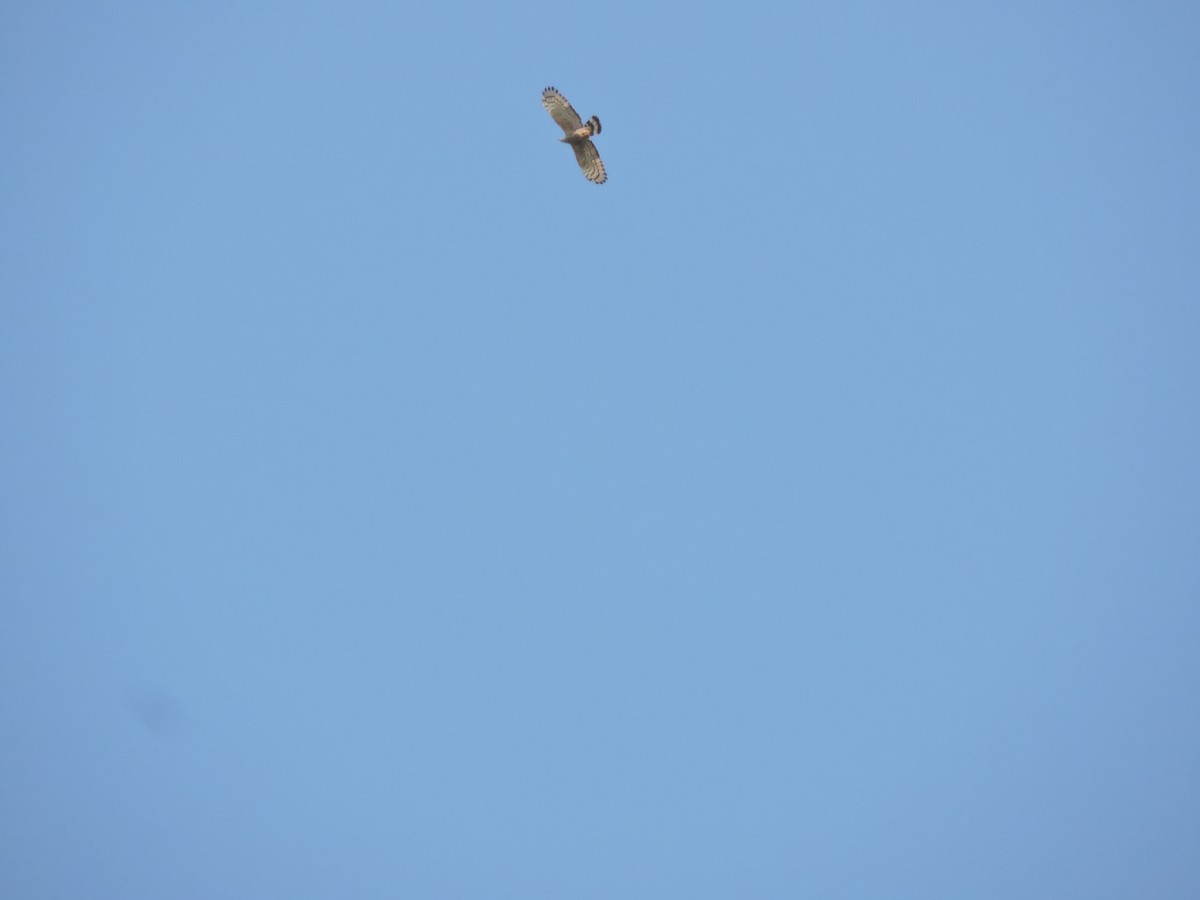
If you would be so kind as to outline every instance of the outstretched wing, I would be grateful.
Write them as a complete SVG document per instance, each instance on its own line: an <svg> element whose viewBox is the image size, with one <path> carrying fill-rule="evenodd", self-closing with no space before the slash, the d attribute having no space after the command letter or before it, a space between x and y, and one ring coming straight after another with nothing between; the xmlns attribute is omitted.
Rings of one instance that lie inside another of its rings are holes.
<svg viewBox="0 0 1200 900"><path fill-rule="evenodd" d="M553 87L547 87L544 91L542 97L542 104L568 136L582 126L582 119L562 94Z"/></svg>
<svg viewBox="0 0 1200 900"><path fill-rule="evenodd" d="M584 140L572 144L577 161L584 175L588 180L598 184L604 183L607 177L604 166L594 143L590 140Z"/></svg>

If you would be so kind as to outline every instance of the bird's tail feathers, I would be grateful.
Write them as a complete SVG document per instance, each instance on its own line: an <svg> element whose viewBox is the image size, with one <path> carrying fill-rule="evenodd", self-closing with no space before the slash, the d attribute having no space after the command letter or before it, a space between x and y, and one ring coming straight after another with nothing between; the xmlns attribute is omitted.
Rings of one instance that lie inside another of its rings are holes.
<svg viewBox="0 0 1200 900"><path fill-rule="evenodd" d="M586 123L590 135L598 135L601 131L601 124L599 118L596 116L592 116Z"/></svg>

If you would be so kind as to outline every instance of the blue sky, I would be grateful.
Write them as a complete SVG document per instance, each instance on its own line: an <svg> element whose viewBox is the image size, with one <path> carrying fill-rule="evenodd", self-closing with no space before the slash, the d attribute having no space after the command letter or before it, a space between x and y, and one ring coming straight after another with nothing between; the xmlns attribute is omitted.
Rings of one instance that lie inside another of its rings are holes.
<svg viewBox="0 0 1200 900"><path fill-rule="evenodd" d="M664 897L1191 898L1200 895L1200 62L1200 8L1186 3L553 3L13 3L0 15L0 493L0 894L24 898ZM549 83L602 123L607 185L586 183L538 99Z"/></svg>

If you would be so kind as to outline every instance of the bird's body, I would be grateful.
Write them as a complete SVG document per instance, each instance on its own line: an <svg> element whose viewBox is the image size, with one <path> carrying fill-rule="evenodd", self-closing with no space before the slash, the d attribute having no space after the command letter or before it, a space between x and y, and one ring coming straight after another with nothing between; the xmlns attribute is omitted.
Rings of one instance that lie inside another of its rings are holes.
<svg viewBox="0 0 1200 900"><path fill-rule="evenodd" d="M601 132L600 120L594 115L585 123L563 95L551 86L544 90L542 97L543 105L563 130L566 135L559 140L572 146L578 163L585 177L592 182L599 184L606 182L606 172L597 150L591 138Z"/></svg>
<svg viewBox="0 0 1200 900"><path fill-rule="evenodd" d="M578 129L570 134L560 139L560 142L569 143L579 143L589 138L595 133L599 133L600 129L598 118L593 117L595 124L595 131L593 131L591 123Z"/></svg>

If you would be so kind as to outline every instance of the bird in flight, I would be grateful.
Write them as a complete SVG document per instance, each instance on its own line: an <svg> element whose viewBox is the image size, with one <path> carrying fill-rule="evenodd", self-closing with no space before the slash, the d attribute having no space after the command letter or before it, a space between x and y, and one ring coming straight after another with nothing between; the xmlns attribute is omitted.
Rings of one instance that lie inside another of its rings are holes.
<svg viewBox="0 0 1200 900"><path fill-rule="evenodd" d="M543 91L542 104L565 133L565 137L559 140L570 145L574 151L576 159L584 175L588 180L598 184L604 183L607 177L601 158L591 138L602 131L599 117L593 116L585 123L564 96L553 87L548 87Z"/></svg>

